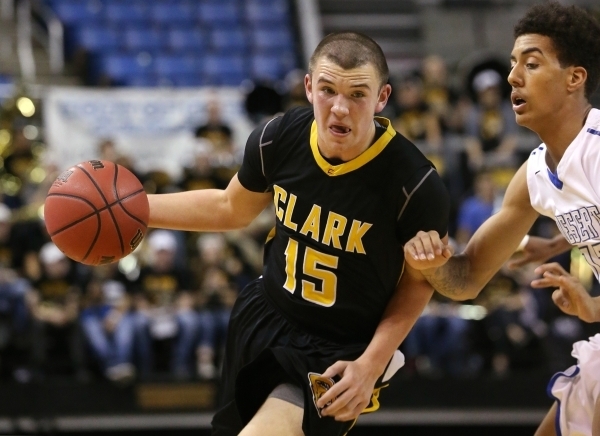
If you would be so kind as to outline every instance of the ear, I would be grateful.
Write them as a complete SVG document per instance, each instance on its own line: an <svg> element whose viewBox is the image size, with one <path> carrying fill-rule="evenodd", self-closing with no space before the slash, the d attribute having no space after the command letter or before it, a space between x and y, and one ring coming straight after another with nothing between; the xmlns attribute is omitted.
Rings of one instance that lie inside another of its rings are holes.
<svg viewBox="0 0 600 436"><path fill-rule="evenodd" d="M587 72L585 68L580 66L575 66L577 67L572 67L571 73L569 77L569 82L567 88L569 92L574 92L580 89L584 90L586 79L587 81Z"/></svg>
<svg viewBox="0 0 600 436"><path fill-rule="evenodd" d="M378 100L375 110L375 114L380 112L384 109L391 94L392 89L390 84L385 84L381 89L379 93Z"/></svg>
<svg viewBox="0 0 600 436"><path fill-rule="evenodd" d="M312 82L310 74L306 74L304 80L305 90L308 101L312 104L313 104L313 97Z"/></svg>

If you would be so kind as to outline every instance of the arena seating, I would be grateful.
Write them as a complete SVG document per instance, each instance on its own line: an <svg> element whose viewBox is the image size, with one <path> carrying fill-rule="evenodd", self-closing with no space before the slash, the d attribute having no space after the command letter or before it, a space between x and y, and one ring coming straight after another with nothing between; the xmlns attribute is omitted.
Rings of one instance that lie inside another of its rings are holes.
<svg viewBox="0 0 600 436"><path fill-rule="evenodd" d="M287 73L298 66L298 48L295 37L290 0L155 0L151 2L140 0L123 1L115 0L45 0L65 25L65 53L68 61L84 53L86 57L86 81L91 84L106 83L128 86L192 86L213 85L236 86L246 79L259 80L282 80Z"/></svg>

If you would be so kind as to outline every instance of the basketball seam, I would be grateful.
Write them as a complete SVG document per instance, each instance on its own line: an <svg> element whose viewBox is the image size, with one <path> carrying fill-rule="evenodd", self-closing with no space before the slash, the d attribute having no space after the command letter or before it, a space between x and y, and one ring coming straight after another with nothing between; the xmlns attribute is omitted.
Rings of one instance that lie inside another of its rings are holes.
<svg viewBox="0 0 600 436"><path fill-rule="evenodd" d="M54 193L48 194L47 197L65 197L80 200L88 204L95 211L87 215L49 234L52 237L88 219L93 216L98 215L102 212L114 206L118 203L125 212L133 219L137 221L141 224L145 226L144 222L133 215L125 209L121 202L125 201L134 196L135 196L144 191L145 190L141 189L134 192L121 199L120 198L120 202L115 202L98 209L90 202L86 199L81 197L70 194Z"/></svg>
<svg viewBox="0 0 600 436"><path fill-rule="evenodd" d="M120 201L118 192L117 187L118 171L119 169L117 164L113 162L115 170L114 168L113 188L113 192L116 199L119 203L120 205ZM115 223L117 230L118 235L121 248L121 253L124 254L125 250L124 244L123 242L123 238L121 234L120 228L116 225L116 220ZM112 216L112 211L111 214Z"/></svg>
<svg viewBox="0 0 600 436"><path fill-rule="evenodd" d="M90 180L97 190L105 204L106 207L110 215L117 232L121 245L121 252L123 255L124 251L122 240L122 237L118 226L117 221L111 209L111 207L107 201L104 194L94 179L88 171L80 165L76 165ZM99 235L99 230L94 239L86 256L87 256L96 243ZM99 227L101 227L101 223L100 221Z"/></svg>

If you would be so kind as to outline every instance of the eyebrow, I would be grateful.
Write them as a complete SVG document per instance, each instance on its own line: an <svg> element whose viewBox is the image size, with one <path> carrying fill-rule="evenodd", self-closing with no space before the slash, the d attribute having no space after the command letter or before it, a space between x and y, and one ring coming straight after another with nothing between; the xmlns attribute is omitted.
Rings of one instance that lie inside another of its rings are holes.
<svg viewBox="0 0 600 436"><path fill-rule="evenodd" d="M359 84L351 85L351 88L365 88L370 89L370 86L366 83L357 83ZM332 81L326 78L320 77L317 81L317 83L323 83L321 82L327 83L333 85L335 85L336 84Z"/></svg>
<svg viewBox="0 0 600 436"><path fill-rule="evenodd" d="M531 47L524 50L520 53L520 56L526 55L531 53L533 52L537 52L542 55L544 55L543 54L542 50L536 47ZM513 55L511 55L511 60L513 60L517 58Z"/></svg>

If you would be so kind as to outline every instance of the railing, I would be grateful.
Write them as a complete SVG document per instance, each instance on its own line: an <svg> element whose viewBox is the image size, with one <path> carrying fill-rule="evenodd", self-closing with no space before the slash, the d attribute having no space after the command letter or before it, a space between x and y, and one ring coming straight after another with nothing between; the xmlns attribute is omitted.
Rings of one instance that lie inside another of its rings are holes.
<svg viewBox="0 0 600 436"><path fill-rule="evenodd" d="M22 79L26 82L31 82L35 81L36 75L36 68L32 45L31 14L30 0L20 0L17 5L17 55L20 66Z"/></svg>
<svg viewBox="0 0 600 436"><path fill-rule="evenodd" d="M34 82L36 78L36 64L33 49L33 40L39 43L48 53L50 72L54 74L59 74L63 72L64 66L63 41L63 25L50 8L38 1L24 0L19 0L17 4L17 54L23 80L27 82Z"/></svg>
<svg viewBox="0 0 600 436"><path fill-rule="evenodd" d="M322 38L323 34L320 12L316 0L295 0L299 27L302 40L302 45L304 65L307 65L312 53Z"/></svg>
<svg viewBox="0 0 600 436"><path fill-rule="evenodd" d="M52 74L62 74L64 67L64 46L63 48L64 34L63 25L52 9L38 0L34 0L31 4L31 16L37 18L32 23L32 37L46 49L48 54L50 70Z"/></svg>

